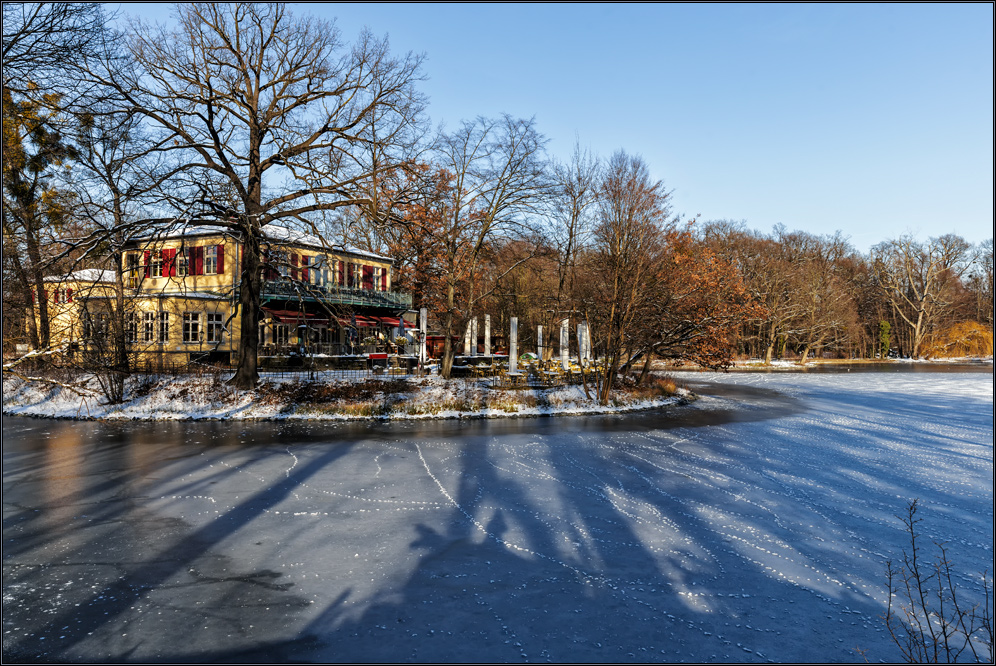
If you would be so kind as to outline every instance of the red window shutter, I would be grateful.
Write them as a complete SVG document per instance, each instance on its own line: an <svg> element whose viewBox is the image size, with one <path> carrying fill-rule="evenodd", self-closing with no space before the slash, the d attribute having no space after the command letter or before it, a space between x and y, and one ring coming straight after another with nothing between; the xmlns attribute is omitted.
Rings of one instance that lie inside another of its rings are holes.
<svg viewBox="0 0 996 666"><path fill-rule="evenodd" d="M144 251L144 275L146 279L151 277L151 251Z"/></svg>
<svg viewBox="0 0 996 666"><path fill-rule="evenodd" d="M301 281L308 283L310 280L309 257L305 255L301 255Z"/></svg>
<svg viewBox="0 0 996 666"><path fill-rule="evenodd" d="M176 262L175 258L176 254L176 249L165 249L163 252L163 275L166 277L176 277Z"/></svg>
<svg viewBox="0 0 996 666"><path fill-rule="evenodd" d="M387 291L387 287L388 269L385 267L381 269L381 291Z"/></svg>
<svg viewBox="0 0 996 666"><path fill-rule="evenodd" d="M217 274L224 274L224 245L219 244L217 247Z"/></svg>
<svg viewBox="0 0 996 666"><path fill-rule="evenodd" d="M298 264L298 256L295 252L290 255L291 263L291 277L294 281L299 279L299 273L297 268Z"/></svg>
<svg viewBox="0 0 996 666"><path fill-rule="evenodd" d="M350 262L347 266L347 285L350 289L354 287L354 279L355 265Z"/></svg>
<svg viewBox="0 0 996 666"><path fill-rule="evenodd" d="M344 262L340 261L336 261L337 271L337 284L340 286L344 286Z"/></svg>
<svg viewBox="0 0 996 666"><path fill-rule="evenodd" d="M67 302L72 302L73 300L73 296L72 298L73 291L71 288L67 288L66 293L66 298Z"/></svg>
<svg viewBox="0 0 996 666"><path fill-rule="evenodd" d="M203 246L196 246L192 248L194 256L194 264L192 274L195 275L203 275Z"/></svg>
<svg viewBox="0 0 996 666"><path fill-rule="evenodd" d="M367 290L373 290L374 286L374 267L369 265L363 265L362 270L363 288Z"/></svg>
<svg viewBox="0 0 996 666"><path fill-rule="evenodd" d="M53 293L53 303L58 305L59 301L59 291L57 288Z"/></svg>

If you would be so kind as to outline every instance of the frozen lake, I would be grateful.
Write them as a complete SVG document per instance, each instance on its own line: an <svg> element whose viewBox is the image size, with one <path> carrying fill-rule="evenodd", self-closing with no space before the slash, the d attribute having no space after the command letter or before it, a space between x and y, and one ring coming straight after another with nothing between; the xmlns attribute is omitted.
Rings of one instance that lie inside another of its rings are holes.
<svg viewBox="0 0 996 666"><path fill-rule="evenodd" d="M880 617L885 607L885 562L906 545L900 515L910 499L921 499L924 541L946 541L962 593L969 597L993 562L993 376L989 373L683 374L702 400L664 413L601 417L362 425L214 422L128 423L63 422L3 417L3 655L5 661L303 661L855 662L899 660Z"/></svg>

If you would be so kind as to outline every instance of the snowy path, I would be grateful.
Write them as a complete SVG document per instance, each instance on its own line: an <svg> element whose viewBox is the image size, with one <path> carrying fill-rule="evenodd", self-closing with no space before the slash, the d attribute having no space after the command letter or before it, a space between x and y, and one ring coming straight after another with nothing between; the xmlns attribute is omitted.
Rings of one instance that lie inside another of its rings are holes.
<svg viewBox="0 0 996 666"><path fill-rule="evenodd" d="M693 375L688 381L714 381L750 390L746 400L712 397L659 417L548 419L500 426L448 424L365 430L288 424L160 424L133 427L4 419L4 656L41 655L48 659L281 659L327 661L861 661L857 646L873 661L898 659L882 623L885 562L905 545L899 515L910 498L921 498L924 536L947 542L966 594L993 559L993 390L991 374L911 374L781 374ZM735 407L740 418L705 427L693 427L697 415ZM7 433L36 438L43 446L8 447ZM796 405L775 419L760 419L774 406Z"/></svg>

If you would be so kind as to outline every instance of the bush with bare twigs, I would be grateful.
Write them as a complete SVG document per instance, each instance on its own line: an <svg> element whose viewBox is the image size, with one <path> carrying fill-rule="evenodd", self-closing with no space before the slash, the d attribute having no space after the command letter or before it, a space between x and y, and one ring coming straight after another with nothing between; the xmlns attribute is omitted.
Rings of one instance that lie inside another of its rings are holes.
<svg viewBox="0 0 996 666"><path fill-rule="evenodd" d="M932 561L925 561L922 555L917 526L923 519L917 517L918 499L908 503L906 515L900 516L909 539L909 550L903 549L901 558L897 563L890 560L887 565L887 574L889 599L885 619L891 637L908 663L954 663L960 661L993 663L993 582L988 571L980 575L983 600L970 606L956 588L947 549L943 542L934 542L939 552Z"/></svg>

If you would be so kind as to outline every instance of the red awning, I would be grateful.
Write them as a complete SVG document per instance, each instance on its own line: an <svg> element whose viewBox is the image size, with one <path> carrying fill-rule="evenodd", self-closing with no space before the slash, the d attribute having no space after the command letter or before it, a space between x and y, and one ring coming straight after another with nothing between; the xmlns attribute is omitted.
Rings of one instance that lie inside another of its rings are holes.
<svg viewBox="0 0 996 666"><path fill-rule="evenodd" d="M405 328L413 328L415 327L413 323L404 320L396 317L377 317L383 325L394 327L399 327L403 324Z"/></svg>
<svg viewBox="0 0 996 666"><path fill-rule="evenodd" d="M354 318L356 327L375 327L380 326L397 327L401 325L399 318L391 317L367 316L356 315L355 318L338 317L337 320L341 326L352 326ZM414 325L409 322L404 322L406 328L414 328Z"/></svg>

